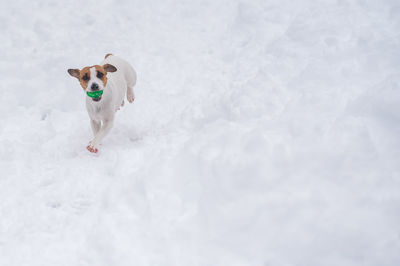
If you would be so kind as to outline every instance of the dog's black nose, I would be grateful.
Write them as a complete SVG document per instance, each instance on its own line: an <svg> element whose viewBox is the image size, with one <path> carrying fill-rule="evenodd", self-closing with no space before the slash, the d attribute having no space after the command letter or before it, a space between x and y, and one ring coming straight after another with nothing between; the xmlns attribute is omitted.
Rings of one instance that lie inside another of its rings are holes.
<svg viewBox="0 0 400 266"><path fill-rule="evenodd" d="M99 89L99 88L98 84L94 83L91 85L91 90L94 91L98 91Z"/></svg>

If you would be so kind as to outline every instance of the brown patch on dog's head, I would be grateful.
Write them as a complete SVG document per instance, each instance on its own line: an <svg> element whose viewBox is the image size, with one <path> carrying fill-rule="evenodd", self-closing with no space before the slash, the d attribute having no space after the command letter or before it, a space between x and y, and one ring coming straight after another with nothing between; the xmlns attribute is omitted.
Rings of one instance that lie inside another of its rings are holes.
<svg viewBox="0 0 400 266"><path fill-rule="evenodd" d="M83 89L85 90L90 79L90 67L86 67L81 70L77 69L68 69L68 73L72 76L78 79Z"/></svg>
<svg viewBox="0 0 400 266"><path fill-rule="evenodd" d="M97 65L85 67L81 70L77 69L68 69L68 72L71 76L76 77L79 81L81 86L85 91L88 87L88 85L90 81L98 83L97 79L101 81L103 86L102 85L103 89L106 86L107 82L107 72L113 72L118 71L116 67L110 64L106 64L102 66L98 65Z"/></svg>
<svg viewBox="0 0 400 266"><path fill-rule="evenodd" d="M91 77L90 68L92 67L85 67L80 71L80 75L79 80L80 84L85 91L86 89Z"/></svg>
<svg viewBox="0 0 400 266"><path fill-rule="evenodd" d="M104 66L97 65L95 67L94 65L96 72L96 77L102 81L104 85L104 87L105 87L107 83L107 71L102 67Z"/></svg>

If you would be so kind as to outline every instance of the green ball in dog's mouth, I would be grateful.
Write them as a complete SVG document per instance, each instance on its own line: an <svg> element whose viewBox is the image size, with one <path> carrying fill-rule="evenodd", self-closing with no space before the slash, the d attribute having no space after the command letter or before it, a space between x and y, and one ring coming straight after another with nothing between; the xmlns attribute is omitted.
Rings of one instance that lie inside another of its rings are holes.
<svg viewBox="0 0 400 266"><path fill-rule="evenodd" d="M93 92L88 91L86 92L89 97L94 98L98 98L103 94L103 90L98 90L100 91L91 91Z"/></svg>

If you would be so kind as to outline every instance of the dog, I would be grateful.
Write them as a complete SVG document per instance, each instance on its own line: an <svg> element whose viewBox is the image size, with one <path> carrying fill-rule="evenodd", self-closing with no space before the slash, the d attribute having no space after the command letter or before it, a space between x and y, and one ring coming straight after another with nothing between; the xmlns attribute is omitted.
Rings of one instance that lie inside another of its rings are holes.
<svg viewBox="0 0 400 266"><path fill-rule="evenodd" d="M133 102L135 98L133 88L136 83L137 77L136 72L130 64L124 60L111 54L106 54L104 60L98 65L89 66L82 69L68 69L68 73L72 76L78 79L86 95L86 108L90 118L90 122L94 137L87 146L87 150L92 153L97 153L99 149L99 145L101 141L109 132L113 125L115 114L124 104L125 94L129 103Z"/></svg>

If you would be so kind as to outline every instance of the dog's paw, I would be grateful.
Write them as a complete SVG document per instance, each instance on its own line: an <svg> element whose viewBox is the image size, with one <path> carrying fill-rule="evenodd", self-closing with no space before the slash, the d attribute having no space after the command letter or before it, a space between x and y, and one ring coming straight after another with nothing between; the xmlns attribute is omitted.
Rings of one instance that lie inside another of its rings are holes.
<svg viewBox="0 0 400 266"><path fill-rule="evenodd" d="M135 98L133 92L132 93L128 93L127 96L127 100L130 102L128 103L132 103L133 102Z"/></svg>
<svg viewBox="0 0 400 266"><path fill-rule="evenodd" d="M96 153L98 152L98 148L94 145L93 146L92 142L89 142L89 145L86 147L88 151L92 153Z"/></svg>
<svg viewBox="0 0 400 266"><path fill-rule="evenodd" d="M121 107L125 106L124 105L124 100L122 100Z"/></svg>

